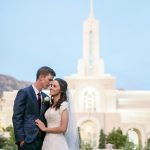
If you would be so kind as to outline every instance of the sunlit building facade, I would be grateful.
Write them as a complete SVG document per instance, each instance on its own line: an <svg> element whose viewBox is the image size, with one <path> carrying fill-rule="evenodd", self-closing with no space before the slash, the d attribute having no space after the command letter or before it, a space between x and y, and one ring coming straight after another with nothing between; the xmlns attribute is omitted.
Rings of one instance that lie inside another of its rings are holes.
<svg viewBox="0 0 150 150"><path fill-rule="evenodd" d="M146 139L150 137L150 91L132 91L118 90L116 87L116 79L114 76L105 73L105 67L103 59L100 57L99 42L99 22L95 19L93 11L93 5L92 0L91 1L89 18L83 22L83 57L78 61L77 74L65 77L69 84L69 87L75 107L75 109L77 120L77 124L80 128L80 132L81 138L85 143L89 143L94 147L98 147L99 132L102 128L107 135L114 127L116 128L120 127L124 133L128 133L130 139L136 144L145 144Z"/></svg>

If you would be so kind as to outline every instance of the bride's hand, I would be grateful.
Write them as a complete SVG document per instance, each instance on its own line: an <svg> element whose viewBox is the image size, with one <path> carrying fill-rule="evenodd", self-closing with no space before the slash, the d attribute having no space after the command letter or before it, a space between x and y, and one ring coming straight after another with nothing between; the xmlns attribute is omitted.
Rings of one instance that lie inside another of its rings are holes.
<svg viewBox="0 0 150 150"><path fill-rule="evenodd" d="M41 120L37 119L36 118L35 122L38 127L43 131L45 131L45 127L46 129L45 125Z"/></svg>

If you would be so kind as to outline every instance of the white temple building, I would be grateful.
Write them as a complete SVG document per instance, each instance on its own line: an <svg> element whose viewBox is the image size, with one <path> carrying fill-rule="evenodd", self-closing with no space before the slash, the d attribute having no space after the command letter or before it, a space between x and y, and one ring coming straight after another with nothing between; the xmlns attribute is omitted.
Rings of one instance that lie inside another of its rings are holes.
<svg viewBox="0 0 150 150"><path fill-rule="evenodd" d="M104 62L99 53L99 23L94 16L93 7L93 1L91 0L90 9L90 13L88 19L84 21L83 28L83 58L78 61L77 74L75 75L64 77L68 82L73 101L75 105L75 110L77 119L77 123L80 128L81 138L85 142L89 143L94 147L98 147L99 132L102 128L107 135L114 127L116 128L120 127L124 133L128 133L135 136L134 142L144 144L146 140L150 135L150 91L128 91L118 90L116 87L116 79L115 77L105 73L105 67Z"/></svg>
<svg viewBox="0 0 150 150"><path fill-rule="evenodd" d="M84 21L83 30L83 56L78 62L77 70L77 74L65 77L68 83L75 109L77 124L80 128L81 138L86 143L90 143L94 147L98 147L99 132L102 128L107 135L114 127L116 128L120 127L124 133L130 132L128 133L134 134L138 142L142 143L144 145L146 140L150 137L150 91L132 91L118 90L116 87L116 79L114 76L105 73L105 67L104 60L100 56L99 41L100 43L99 34L99 23L94 16L93 7L93 1L91 0L90 11L88 19ZM0 127L6 127L12 124L11 117L12 119L12 112L14 99L18 91L13 91L11 92L4 92L1 100L0 98Z"/></svg>

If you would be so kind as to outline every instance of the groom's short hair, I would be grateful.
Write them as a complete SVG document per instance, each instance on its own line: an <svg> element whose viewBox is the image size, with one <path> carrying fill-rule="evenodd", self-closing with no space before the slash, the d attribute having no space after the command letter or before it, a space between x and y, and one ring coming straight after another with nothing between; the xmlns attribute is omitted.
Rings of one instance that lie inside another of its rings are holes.
<svg viewBox="0 0 150 150"><path fill-rule="evenodd" d="M49 74L50 74L55 77L56 75L55 71L51 68L47 66L43 66L37 70L36 79L37 80L38 80L40 75L44 75L45 76Z"/></svg>

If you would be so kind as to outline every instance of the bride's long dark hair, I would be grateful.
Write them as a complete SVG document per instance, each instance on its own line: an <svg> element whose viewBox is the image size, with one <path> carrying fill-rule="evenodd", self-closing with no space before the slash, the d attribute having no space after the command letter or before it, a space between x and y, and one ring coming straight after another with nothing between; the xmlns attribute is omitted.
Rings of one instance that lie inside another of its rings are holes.
<svg viewBox="0 0 150 150"><path fill-rule="evenodd" d="M58 81L58 82L60 86L61 93L60 98L54 107L55 107L56 110L60 108L62 102L67 101L67 94L66 93L68 85L66 81L60 78L55 78L54 80ZM51 105L51 107L54 103L53 96L51 102L52 102Z"/></svg>

